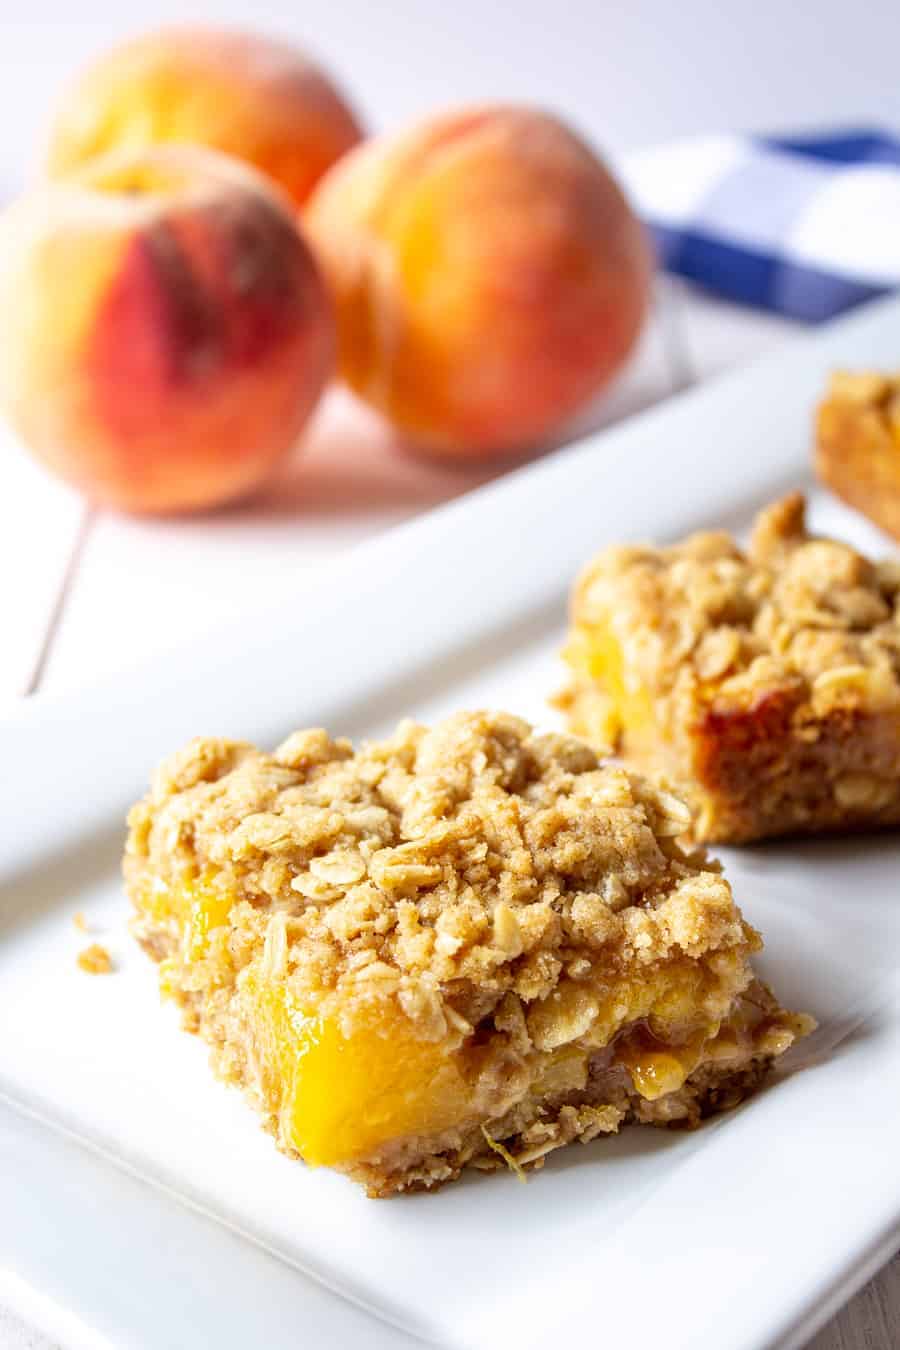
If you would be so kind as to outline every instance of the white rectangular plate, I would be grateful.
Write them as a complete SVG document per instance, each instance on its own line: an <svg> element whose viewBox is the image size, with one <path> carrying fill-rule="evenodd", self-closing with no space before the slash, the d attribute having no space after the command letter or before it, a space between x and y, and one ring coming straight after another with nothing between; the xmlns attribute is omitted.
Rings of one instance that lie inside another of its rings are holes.
<svg viewBox="0 0 900 1350"><path fill-rule="evenodd" d="M40 1289L39 1306L66 1310L73 1339L138 1347L396 1347L423 1341L459 1350L625 1342L639 1350L748 1350L797 1344L890 1253L900 1234L900 1172L895 1161L900 1092L898 836L813 841L727 852L726 864L741 905L769 942L760 966L789 1005L813 1011L822 1025L789 1074L739 1111L690 1135L642 1129L558 1155L525 1187L510 1176L471 1176L439 1193L374 1203L343 1178L281 1158L240 1097L211 1079L202 1044L179 1031L172 1009L159 1009L153 967L129 940L118 872L124 813L159 758L194 733L220 733L272 744L294 726L320 724L355 737L380 733L404 715L429 720L460 706L499 705L550 723L546 698L559 684L565 596L577 567L601 545L619 539L671 539L703 524L744 529L758 504L807 479L811 407L833 365L897 365L900 304L876 307L754 367L557 455L362 548L321 581L174 656L71 697L34 703L3 729L0 881L0 1252L12 1293ZM116 957L116 975L92 980L76 970L75 911L83 910ZM814 493L813 522L878 553L888 547L872 528L823 494Z"/></svg>

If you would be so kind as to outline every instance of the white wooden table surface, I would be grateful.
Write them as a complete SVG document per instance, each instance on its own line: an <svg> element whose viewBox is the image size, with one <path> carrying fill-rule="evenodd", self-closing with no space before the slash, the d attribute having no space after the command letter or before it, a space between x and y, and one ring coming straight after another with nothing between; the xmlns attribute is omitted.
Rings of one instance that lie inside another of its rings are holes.
<svg viewBox="0 0 900 1350"><path fill-rule="evenodd" d="M728 3L721 0L639 0L615 6L580 0L549 7L544 0L517 0L515 7L474 0L393 0L390 6L372 6L369 0L305 0L300 17L294 0L257 0L253 23L309 42L344 80L374 123L391 126L441 104L480 98L524 99L556 106L614 153L695 131L872 123L900 127L900 84L895 73L900 44L900 5L890 0ZM432 466L403 457L382 428L339 393L328 398L304 450L269 491L235 510L189 522L140 522L86 511L78 497L43 474L0 430L0 586L4 605L0 643L0 717L22 697L70 689L214 626L221 617L250 608L269 586L304 568L324 568L335 553L484 481L476 470ZM124 7L111 0L31 0L0 19L0 186L18 184L29 174L49 103L64 76L122 31L185 14L183 0ZM640 352L623 380L596 412L595 425L611 422L791 339L789 324L713 302L675 283L664 283ZM900 1345L900 1258L896 1259L814 1339L813 1350L891 1350ZM0 1306L1 1350L49 1350L51 1342ZM250 11L239 0L190 7L246 24Z"/></svg>

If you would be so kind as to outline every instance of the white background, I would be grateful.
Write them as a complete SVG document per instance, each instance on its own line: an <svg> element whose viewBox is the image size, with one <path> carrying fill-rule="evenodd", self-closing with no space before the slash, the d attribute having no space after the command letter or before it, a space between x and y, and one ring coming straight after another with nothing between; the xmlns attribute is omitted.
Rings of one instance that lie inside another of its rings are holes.
<svg viewBox="0 0 900 1350"><path fill-rule="evenodd" d="M900 124L900 82L897 78L897 53L900 48L900 7L890 0L741 0L413 0L265 0L261 3L189 4L165 0L127 5L106 0L2 0L2 44L4 124L3 167L26 172L37 131L62 80L109 39L161 20L218 16L298 38L342 77L373 125L385 129L438 104L477 98L507 97L549 104L573 117L609 148L620 151L676 134L719 129L779 128L847 121Z"/></svg>
<svg viewBox="0 0 900 1350"><path fill-rule="evenodd" d="M615 159L631 150L693 132L862 125L900 130L900 4L895 0L842 1L714 0L554 0L303 0L268 4L191 5L190 18L219 17L300 40L342 80L371 128L387 130L436 107L476 99L516 99L548 105L565 114ZM0 587L5 615L0 648L0 707L37 682L42 690L65 689L147 654L242 606L298 568L321 565L338 550L474 484L481 474L440 470L401 459L387 435L337 397L319 418L308 449L275 490L245 508L192 523L135 523L102 516L86 523L79 500L35 470L14 445L0 438ZM0 0L0 193L5 196L34 176L50 107L63 81L99 48L138 27L186 16L186 4L126 5L94 0ZM660 308L630 373L598 413L597 421L612 420L787 338L790 326L668 286L661 290ZM887 1350L899 1341L900 1287L896 1262L815 1342L816 1350ZM47 1344L0 1311L0 1345L6 1350Z"/></svg>

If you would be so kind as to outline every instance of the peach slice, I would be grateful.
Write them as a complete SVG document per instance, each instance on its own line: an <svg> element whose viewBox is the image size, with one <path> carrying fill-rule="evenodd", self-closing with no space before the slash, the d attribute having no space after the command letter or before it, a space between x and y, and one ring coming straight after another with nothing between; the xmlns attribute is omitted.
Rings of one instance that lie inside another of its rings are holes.
<svg viewBox="0 0 900 1350"><path fill-rule="evenodd" d="M465 1077L462 1057L447 1045L414 1040L404 1017L395 1015L392 1023L358 1029L351 1038L345 1037L335 1020L306 1014L283 985L262 985L250 975L242 990L264 1070L277 1085L279 1130L283 1141L312 1165L333 1165L366 1156L397 1137L433 1133L458 1125L472 1109L472 1091Z"/></svg>

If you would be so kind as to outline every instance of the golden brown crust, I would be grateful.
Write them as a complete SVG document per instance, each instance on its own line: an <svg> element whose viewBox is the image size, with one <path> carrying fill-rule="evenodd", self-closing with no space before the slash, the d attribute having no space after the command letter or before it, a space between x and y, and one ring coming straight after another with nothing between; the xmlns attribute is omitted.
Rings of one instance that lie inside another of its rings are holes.
<svg viewBox="0 0 900 1350"><path fill-rule="evenodd" d="M874 564L842 542L810 536L805 529L803 497L795 493L760 513L746 554L724 533L700 533L670 548L610 549L599 555L580 578L573 599L573 637L568 651L576 674L565 699L572 730L621 753L641 767L667 771L698 810L697 838L732 842L801 830L894 823L900 819L900 571L896 562ZM615 643L628 688L642 690L652 714L643 733L622 714L622 698L613 696L608 677L590 668L590 652L600 636Z"/></svg>
<svg viewBox="0 0 900 1350"><path fill-rule="evenodd" d="M839 496L896 538L900 540L900 374L838 372L832 378L816 415L815 463L819 477Z"/></svg>

